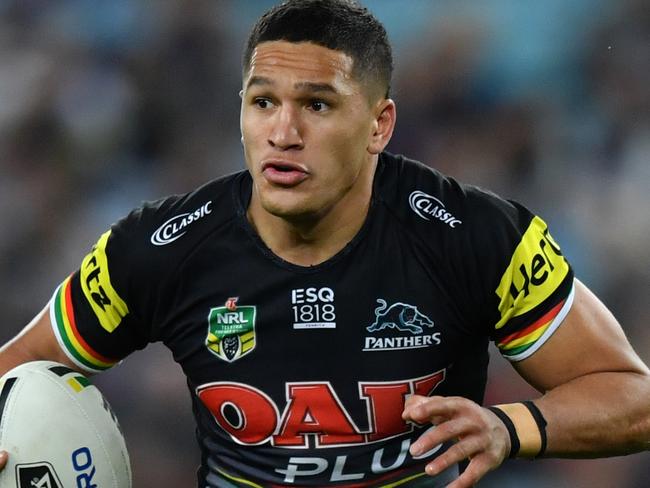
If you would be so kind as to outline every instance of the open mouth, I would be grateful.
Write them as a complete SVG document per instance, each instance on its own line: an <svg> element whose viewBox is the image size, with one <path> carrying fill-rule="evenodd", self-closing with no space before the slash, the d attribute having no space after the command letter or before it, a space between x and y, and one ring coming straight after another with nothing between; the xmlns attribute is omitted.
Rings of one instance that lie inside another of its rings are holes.
<svg viewBox="0 0 650 488"><path fill-rule="evenodd" d="M285 172L297 171L294 167L286 165L278 164L272 164L268 166L275 170L281 172Z"/></svg>
<svg viewBox="0 0 650 488"><path fill-rule="evenodd" d="M262 163L262 174L269 183L276 185L288 187L297 185L306 179L309 175L308 171L300 165L295 163L278 160L270 160Z"/></svg>

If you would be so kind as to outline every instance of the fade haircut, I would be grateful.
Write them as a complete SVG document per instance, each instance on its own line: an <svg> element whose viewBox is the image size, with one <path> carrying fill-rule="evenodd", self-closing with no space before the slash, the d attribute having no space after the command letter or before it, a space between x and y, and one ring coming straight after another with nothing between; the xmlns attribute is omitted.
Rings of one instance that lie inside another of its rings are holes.
<svg viewBox="0 0 650 488"><path fill-rule="evenodd" d="M245 76L248 72L253 52L258 44L269 41L308 42L345 53L353 59L353 75L358 81L365 82L374 91L375 87L388 99L393 68L392 51L385 28L369 11L354 0L288 0L266 12L255 24L249 36L243 58L243 71Z"/></svg>

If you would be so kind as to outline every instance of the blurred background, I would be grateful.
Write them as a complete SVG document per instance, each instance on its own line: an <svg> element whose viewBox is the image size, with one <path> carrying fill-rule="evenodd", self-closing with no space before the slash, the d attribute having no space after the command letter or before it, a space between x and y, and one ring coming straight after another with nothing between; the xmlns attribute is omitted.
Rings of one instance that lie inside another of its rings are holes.
<svg viewBox="0 0 650 488"><path fill-rule="evenodd" d="M398 105L398 126L389 150L404 153L452 175L520 201L545 218L579 276L613 309L639 354L650 362L650 35L650 3L646 0L544 0L365 0L365 4L384 22L395 47L396 72L392 94ZM0 341L10 339L49 299L56 285L73 271L104 229L143 200L186 191L211 178L243 168L238 122L241 50L252 22L274 2L263 0L0 0L0 307L3 311ZM134 465L134 487L193 487L199 456L194 440L189 398L182 374L167 351L155 344L95 380L110 399L125 429ZM650 452L626 457L592 461L515 461L488 476L480 487L650 487ZM498 354L493 354L487 402L514 401L533 394Z"/></svg>

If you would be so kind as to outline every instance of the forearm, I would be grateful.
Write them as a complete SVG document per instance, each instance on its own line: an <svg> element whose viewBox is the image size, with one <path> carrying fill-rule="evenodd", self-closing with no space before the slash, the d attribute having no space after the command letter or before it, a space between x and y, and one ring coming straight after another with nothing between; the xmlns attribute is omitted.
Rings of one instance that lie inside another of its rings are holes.
<svg viewBox="0 0 650 488"><path fill-rule="evenodd" d="M627 454L650 449L650 375L644 371L631 372L604 372L584 374L551 389L531 405L520 403L503 404L486 409L471 401L460 397L425 397L416 395L408 396L402 418L420 424L431 421L437 428L427 430L410 448L411 454L416 456L445 442L454 442L450 448L427 464L426 474L435 476L454 464L466 459L471 460L464 472L452 485L456 488L473 486L489 471L500 465L508 456L537 457L542 449L544 457L588 458Z"/></svg>
<svg viewBox="0 0 650 488"><path fill-rule="evenodd" d="M42 311L34 320L12 339L0 347L0 375L1 375L21 364L30 361L41 358L35 356L29 345L29 341L25 339L29 336L34 335L32 331L36 322L42 317L44 312Z"/></svg>
<svg viewBox="0 0 650 488"><path fill-rule="evenodd" d="M650 449L650 375L632 372L602 372L582 376L554 388L535 401L547 421L547 446L545 457L571 457L588 458L627 454Z"/></svg>
<svg viewBox="0 0 650 488"><path fill-rule="evenodd" d="M49 320L48 307L45 307L19 334L0 348L0 375L25 362L37 360L50 360L62 363L74 369L78 368L67 357L59 346L54 334Z"/></svg>

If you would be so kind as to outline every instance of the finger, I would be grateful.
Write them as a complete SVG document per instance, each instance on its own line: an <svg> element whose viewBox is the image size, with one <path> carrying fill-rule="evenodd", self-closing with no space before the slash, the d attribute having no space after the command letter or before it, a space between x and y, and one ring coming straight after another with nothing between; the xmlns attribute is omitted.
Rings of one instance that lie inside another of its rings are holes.
<svg viewBox="0 0 650 488"><path fill-rule="evenodd" d="M406 421L418 426L422 427L423 426L430 425L437 426L451 420L447 417L434 415L435 416L426 417L420 420L416 420L409 418L405 419Z"/></svg>
<svg viewBox="0 0 650 488"><path fill-rule="evenodd" d="M426 466L425 470L428 475L434 476L439 474L448 468L464 460L472 457L483 450L484 446L479 440L477 436L472 436L463 439L450 447L447 451L437 457Z"/></svg>
<svg viewBox="0 0 650 488"><path fill-rule="evenodd" d="M415 407L420 404L427 401L430 398L420 395L416 395L415 394L407 396L404 405L404 411L408 410Z"/></svg>
<svg viewBox="0 0 650 488"><path fill-rule="evenodd" d="M411 455L417 456L433 448L433 447L448 441L455 440L471 432L474 426L470 419L466 417L460 417L455 419L446 421L439 424L423 433L410 448Z"/></svg>
<svg viewBox="0 0 650 488"><path fill-rule="evenodd" d="M447 419L453 417L459 409L459 402L457 398L453 397L430 397L426 401L417 403L404 410L403 415L404 419L421 423L431 421L435 418L440 419Z"/></svg>
<svg viewBox="0 0 650 488"><path fill-rule="evenodd" d="M5 465L6 466L8 459L8 455L7 451L0 451L0 470L4 469Z"/></svg>
<svg viewBox="0 0 650 488"><path fill-rule="evenodd" d="M473 458L463 473L453 482L446 487L449 488L471 488L477 483L490 471L496 468L498 465L493 465L485 460L482 455Z"/></svg>

